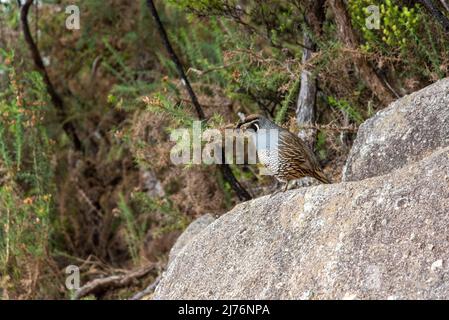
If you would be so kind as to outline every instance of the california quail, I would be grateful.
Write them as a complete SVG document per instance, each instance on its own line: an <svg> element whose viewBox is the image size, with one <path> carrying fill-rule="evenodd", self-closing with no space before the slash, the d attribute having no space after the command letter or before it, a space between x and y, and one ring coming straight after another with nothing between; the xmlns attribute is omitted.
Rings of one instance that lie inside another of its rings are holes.
<svg viewBox="0 0 449 320"><path fill-rule="evenodd" d="M289 181L308 176L312 177L323 183L330 183L330 180L326 177L321 168L313 153L301 139L297 136L285 129L280 127L268 119L260 115L250 115L238 123L237 128L254 130L251 135L254 139L259 160L276 178L282 182L287 182L284 191L288 190L287 189Z"/></svg>

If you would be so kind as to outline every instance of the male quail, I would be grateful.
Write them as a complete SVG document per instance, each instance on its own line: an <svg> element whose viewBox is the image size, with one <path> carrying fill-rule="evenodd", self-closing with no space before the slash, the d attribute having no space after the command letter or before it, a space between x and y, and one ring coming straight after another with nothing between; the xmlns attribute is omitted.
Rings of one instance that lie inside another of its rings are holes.
<svg viewBox="0 0 449 320"><path fill-rule="evenodd" d="M289 181L308 176L312 177L323 183L330 183L330 180L326 177L321 168L313 153L300 138L287 130L282 128L263 116L254 114L248 116L237 124L237 128L253 130L252 136L254 140L259 160L276 178L282 182L287 182L284 191L288 190L287 189Z"/></svg>

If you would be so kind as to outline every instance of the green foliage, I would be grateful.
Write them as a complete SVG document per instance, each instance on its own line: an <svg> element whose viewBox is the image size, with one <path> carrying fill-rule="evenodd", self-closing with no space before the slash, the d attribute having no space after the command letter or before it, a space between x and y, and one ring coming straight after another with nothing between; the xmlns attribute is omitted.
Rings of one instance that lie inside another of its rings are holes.
<svg viewBox="0 0 449 320"><path fill-rule="evenodd" d="M153 236L157 237L164 233L176 230L182 230L186 228L190 221L191 220L181 213L175 204L167 198L153 198L142 192L134 192L131 197L130 205L137 209L135 210L141 213L151 213L152 218L150 222L154 225Z"/></svg>
<svg viewBox="0 0 449 320"><path fill-rule="evenodd" d="M119 197L118 205L121 217L126 230L126 240L128 245L128 249L134 263L138 264L140 260L140 249L144 243L144 239L149 229L155 239L163 234L177 230L183 230L188 224L190 220L178 210L176 206L167 198L153 198L142 192L133 192L127 201L122 193Z"/></svg>
<svg viewBox="0 0 449 320"><path fill-rule="evenodd" d="M192 127L194 121L197 119L193 116L185 112L187 107L185 102L174 103L168 99L165 95L161 94L156 94L153 98L145 97L143 99L147 106L147 110L156 113L156 114L161 113L170 115L173 120L177 125L185 127Z"/></svg>
<svg viewBox="0 0 449 320"><path fill-rule="evenodd" d="M0 14L2 23L7 23L10 27L14 28L18 27L19 23L19 16L16 12L16 8L17 4L13 1L0 1Z"/></svg>
<svg viewBox="0 0 449 320"><path fill-rule="evenodd" d="M281 125L284 121L289 107L290 107L294 104L297 99L298 93L299 93L300 83L300 79L298 76L298 78L293 84L289 90L287 96L282 103L281 107L277 113L275 118L275 122L279 125Z"/></svg>
<svg viewBox="0 0 449 320"><path fill-rule="evenodd" d="M414 78L429 78L434 81L447 75L447 69L446 64L449 47L445 33L441 26L433 17L429 17L425 10L418 4L411 6L397 4L393 1L388 0L384 1L353 0L349 1L349 10L351 14L353 25L360 30L365 41L361 48L369 54L376 54L386 60L396 58L399 62L396 67L400 66L402 70L399 79ZM365 20L370 14L367 10L368 5L379 5L380 11L380 30L369 30L365 25Z"/></svg>
<svg viewBox="0 0 449 320"><path fill-rule="evenodd" d="M145 235L146 229L146 224L139 224L136 220L134 214L124 198L123 194L120 194L118 204L120 211L121 216L125 222L126 230L126 239L131 256L134 262L138 263L140 255L139 254L139 249L143 241Z"/></svg>
<svg viewBox="0 0 449 320"><path fill-rule="evenodd" d="M324 131L318 131L316 141L316 148L318 152L319 159L322 160L326 159L327 155L326 144L326 132Z"/></svg>
<svg viewBox="0 0 449 320"><path fill-rule="evenodd" d="M362 31L363 37L367 42L361 47L367 51L373 50L373 46L378 46L382 43L390 48L398 47L402 49L407 48L409 42L413 41L413 34L415 34L420 23L423 17L416 5L410 8L406 6L400 6L389 0L384 1L360 0L351 0L349 3L349 9L352 19L354 25ZM370 5L378 5L380 16L380 30L370 29L366 26L366 20L373 14L367 10Z"/></svg>
<svg viewBox="0 0 449 320"><path fill-rule="evenodd" d="M337 108L337 109L342 111L348 115L350 119L356 123L357 124L361 124L364 120L363 116L360 113L357 109L350 105L351 104L344 100L338 100L333 97L329 96L327 99L327 103L328 102L330 106Z"/></svg>
<svg viewBox="0 0 449 320"><path fill-rule="evenodd" d="M141 74L137 70L133 69L129 66L130 63L125 55L114 48L110 43L107 37L103 37L102 41L106 49L107 56L102 63L102 66L108 71L117 79L119 83L113 86L108 96L108 102L115 105L117 108L129 110L134 110L136 106L135 99L146 93L151 92L160 88L160 82L149 83L140 79ZM123 104L124 100L128 101L126 105ZM134 100L133 103L129 104L130 100Z"/></svg>
<svg viewBox="0 0 449 320"><path fill-rule="evenodd" d="M48 250L52 230L53 194L55 190L52 182L53 170L50 162L53 152L47 127L44 121L48 114L47 106L48 100L41 76L36 73L28 73L16 74L16 63L13 53L2 51L0 58L1 68L11 83L0 95L0 177L1 181L0 194L0 274L10 274L7 280L14 288L19 288L25 265L31 268L33 264L45 258Z"/></svg>
<svg viewBox="0 0 449 320"><path fill-rule="evenodd" d="M219 0L197 0L193 1L187 0L169 0L168 2L172 4L176 5L180 8L188 8L199 11L205 11L220 10L222 7L223 1ZM237 3L234 1L230 1L229 4L231 6L235 6Z"/></svg>

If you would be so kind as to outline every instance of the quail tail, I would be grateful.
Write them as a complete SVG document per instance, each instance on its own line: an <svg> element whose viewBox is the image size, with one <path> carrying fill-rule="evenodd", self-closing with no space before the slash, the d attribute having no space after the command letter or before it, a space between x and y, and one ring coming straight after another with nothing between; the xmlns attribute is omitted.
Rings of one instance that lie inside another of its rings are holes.
<svg viewBox="0 0 449 320"><path fill-rule="evenodd" d="M313 177L321 182L326 184L330 184L331 182L332 181L328 178L326 176L322 171L314 171L312 177Z"/></svg>

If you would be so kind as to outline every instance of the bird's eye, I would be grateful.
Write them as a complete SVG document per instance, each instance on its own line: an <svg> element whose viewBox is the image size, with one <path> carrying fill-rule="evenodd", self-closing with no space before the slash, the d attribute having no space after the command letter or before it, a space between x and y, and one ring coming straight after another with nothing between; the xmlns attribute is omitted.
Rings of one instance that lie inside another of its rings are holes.
<svg viewBox="0 0 449 320"><path fill-rule="evenodd" d="M254 123L255 131L258 131L259 129L259 125L256 123Z"/></svg>

